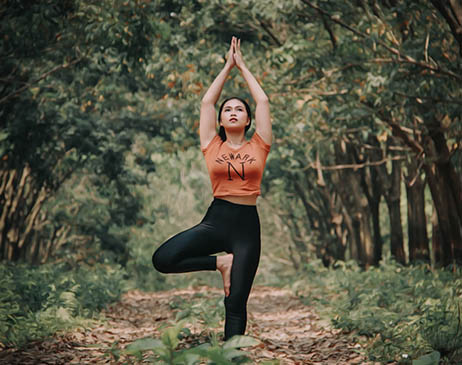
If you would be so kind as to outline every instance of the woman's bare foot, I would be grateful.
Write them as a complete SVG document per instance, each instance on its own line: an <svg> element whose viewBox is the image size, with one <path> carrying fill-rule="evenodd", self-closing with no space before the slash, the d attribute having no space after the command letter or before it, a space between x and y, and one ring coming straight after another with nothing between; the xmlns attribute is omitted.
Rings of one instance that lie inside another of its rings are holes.
<svg viewBox="0 0 462 365"><path fill-rule="evenodd" d="M218 270L220 271L222 275L225 294L226 297L229 296L230 291L231 277L231 271L233 260L233 254L228 254L221 256L217 256L217 263L216 265Z"/></svg>

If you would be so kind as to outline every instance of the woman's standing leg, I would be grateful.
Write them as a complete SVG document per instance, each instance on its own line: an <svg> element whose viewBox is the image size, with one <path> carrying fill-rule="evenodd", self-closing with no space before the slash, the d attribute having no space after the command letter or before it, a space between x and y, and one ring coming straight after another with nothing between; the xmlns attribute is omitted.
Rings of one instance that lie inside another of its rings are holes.
<svg viewBox="0 0 462 365"><path fill-rule="evenodd" d="M224 299L226 312L225 333L224 339L226 340L235 335L244 335L247 321L247 302L258 266L260 257L261 246L260 235L260 227L257 214L255 210L256 219L246 220L246 223L238 229L247 234L235 237L232 246L232 252L234 256L231 274L231 280L230 295ZM248 224L253 221L255 224Z"/></svg>
<svg viewBox="0 0 462 365"><path fill-rule="evenodd" d="M226 297L224 301L226 311L225 334L224 339L226 340L235 335L244 335L247 321L247 302L258 266L260 254L260 242L241 241L233 250L233 265L231 271L231 280L230 295Z"/></svg>
<svg viewBox="0 0 462 365"><path fill-rule="evenodd" d="M224 340L228 339L235 335L241 335L245 333L247 314L246 307L251 288L258 266L260 255L260 227L256 207L244 206L244 207L223 201L215 201L212 208L200 224L171 238L158 248L153 256L153 264L158 271L165 273L178 273L205 270L217 270L216 256L209 256L215 253L224 251L233 254L231 273L231 281L230 294L225 297L225 305L226 315Z"/></svg>

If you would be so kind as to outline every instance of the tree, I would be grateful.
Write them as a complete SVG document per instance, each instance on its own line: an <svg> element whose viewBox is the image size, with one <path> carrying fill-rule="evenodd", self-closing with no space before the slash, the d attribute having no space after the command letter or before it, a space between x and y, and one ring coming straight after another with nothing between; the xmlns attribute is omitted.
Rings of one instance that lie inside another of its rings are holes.
<svg viewBox="0 0 462 365"><path fill-rule="evenodd" d="M143 202L129 185L145 183L143 176L125 162L130 158L150 171L155 168L149 154L139 152L132 142L138 136L155 139L167 154L197 145L198 107L201 94L222 66L225 47L232 35L242 38L246 59L271 99L275 140L265 173L265 192L278 203L278 209L292 237L293 253L300 252L299 264L309 259L312 250L328 264L342 259L357 258L365 267L378 263L389 244L394 258L405 263L403 241L408 229L410 260L428 259L428 235L432 233L433 251L438 253L436 262L446 265L460 259L461 205L461 135L459 9L456 2L408 3L375 0L356 2L327 1L263 2L221 0L199 1L123 1L94 3L74 0L55 5L50 2L6 2L2 9L2 62L0 106L6 123L1 135L0 219L3 257L27 257L26 250L13 247L33 247L32 242L65 242L73 231L109 246L123 246L124 236L110 225L132 225ZM85 177L98 194L85 202L73 200L69 190L79 186L79 176ZM427 232L424 193L430 190L435 212L433 232ZM242 78L226 84L223 96L238 95L249 98ZM97 215L88 213L97 200L104 218L99 228L91 227ZM401 215L404 181L406 185L408 215Z"/></svg>
<svg viewBox="0 0 462 365"><path fill-rule="evenodd" d="M454 45L458 35L452 37L445 20L432 5L422 2L410 4L373 1L354 4L330 1L319 4L312 1L302 0L306 7L298 7L294 12L284 46L286 50L302 50L289 53L294 60L281 83L286 86L285 94L297 98L303 115L295 117L294 123L300 126L301 138L292 137L298 149L312 149L314 145L325 144L333 146L328 155L321 156L322 168L336 171L332 176L342 174L333 183L343 197L343 222L350 232L348 245L353 258L362 253L361 261L367 266L380 257L380 238L373 239L369 222L364 218L367 211L372 217L373 227L377 227L377 202L383 194L389 207L392 253L399 261L404 262L402 223L399 207L401 177L400 170L418 173L415 164L403 164L398 161L417 160L417 166L425 171L426 180L429 184L438 218L438 231L444 254L437 262L446 265L460 259L461 223L459 211L461 176L454 161L460 160L460 102L460 58ZM412 240L411 247L418 247L426 258L425 233L421 227L418 235L409 233ZM422 204L423 199L408 199L410 213L415 205ZM444 7L458 14L458 7L452 2ZM316 48L307 44L306 39L316 41ZM378 146L370 143L371 138L381 141ZM372 253L370 242L375 246L376 259ZM381 192L374 191L374 184L382 187ZM381 152L375 155L370 153L371 148ZM305 164L315 159L312 153ZM316 142L307 134L316 134ZM387 164L391 170L388 174L384 169ZM386 141L393 141L389 148L385 145ZM420 215L419 227L424 220ZM439 108L430 107L436 104Z"/></svg>
<svg viewBox="0 0 462 365"><path fill-rule="evenodd" d="M129 149L134 120L141 119L134 111L137 104L141 104L135 95L153 85L144 76L146 71L143 61L152 50L152 43L147 34L155 33L154 23L148 16L153 9L145 2L120 2L104 1L96 5L90 1L69 1L56 2L48 1L7 1L2 3L0 12L2 25L1 56L2 67L0 101L2 117L0 187L0 258L10 260L24 259L39 262L45 260L54 247L64 243L72 225L53 216L44 207L53 200L62 186L84 168L99 176L97 185L101 191L113 186L112 219L120 218L119 224L130 224L136 216L137 206L136 200L126 188L127 174L123 166L125 150ZM150 125L136 126L141 130L155 134L160 133L155 114L143 114L142 121L150 121ZM155 87L156 92L162 92L163 87Z"/></svg>

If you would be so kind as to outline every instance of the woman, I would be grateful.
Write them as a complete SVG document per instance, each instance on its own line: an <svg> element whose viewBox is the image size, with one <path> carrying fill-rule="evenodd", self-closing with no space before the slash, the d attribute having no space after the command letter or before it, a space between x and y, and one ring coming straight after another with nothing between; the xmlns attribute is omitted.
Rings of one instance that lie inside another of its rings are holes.
<svg viewBox="0 0 462 365"><path fill-rule="evenodd" d="M203 97L200 112L200 142L212 183L214 199L205 216L200 224L171 238L156 250L153 256L153 266L162 273L176 273L206 270L220 270L224 285L226 314L224 340L228 340L231 336L244 334L247 320L246 306L252 283L256 273L260 255L260 225L256 205L257 197L260 193L260 183L272 139L272 131L268 98L245 64L240 49L240 41L233 36L224 68L215 79ZM234 66L238 68L247 83L256 105L255 119L256 130L251 140L246 140L245 135L251 124L251 115L249 105L243 100L235 97L225 100L219 110L218 118L220 129L217 135L215 107L227 78ZM224 251L228 254L220 256L212 255Z"/></svg>

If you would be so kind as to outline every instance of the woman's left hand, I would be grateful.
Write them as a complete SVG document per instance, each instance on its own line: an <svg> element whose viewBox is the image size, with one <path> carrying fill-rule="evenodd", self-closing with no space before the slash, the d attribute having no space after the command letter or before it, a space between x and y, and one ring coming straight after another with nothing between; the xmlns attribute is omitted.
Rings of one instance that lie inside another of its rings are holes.
<svg viewBox="0 0 462 365"><path fill-rule="evenodd" d="M235 60L236 67L240 70L244 67L245 67L245 64L242 55L240 47L240 40L239 38L235 44L234 60Z"/></svg>

